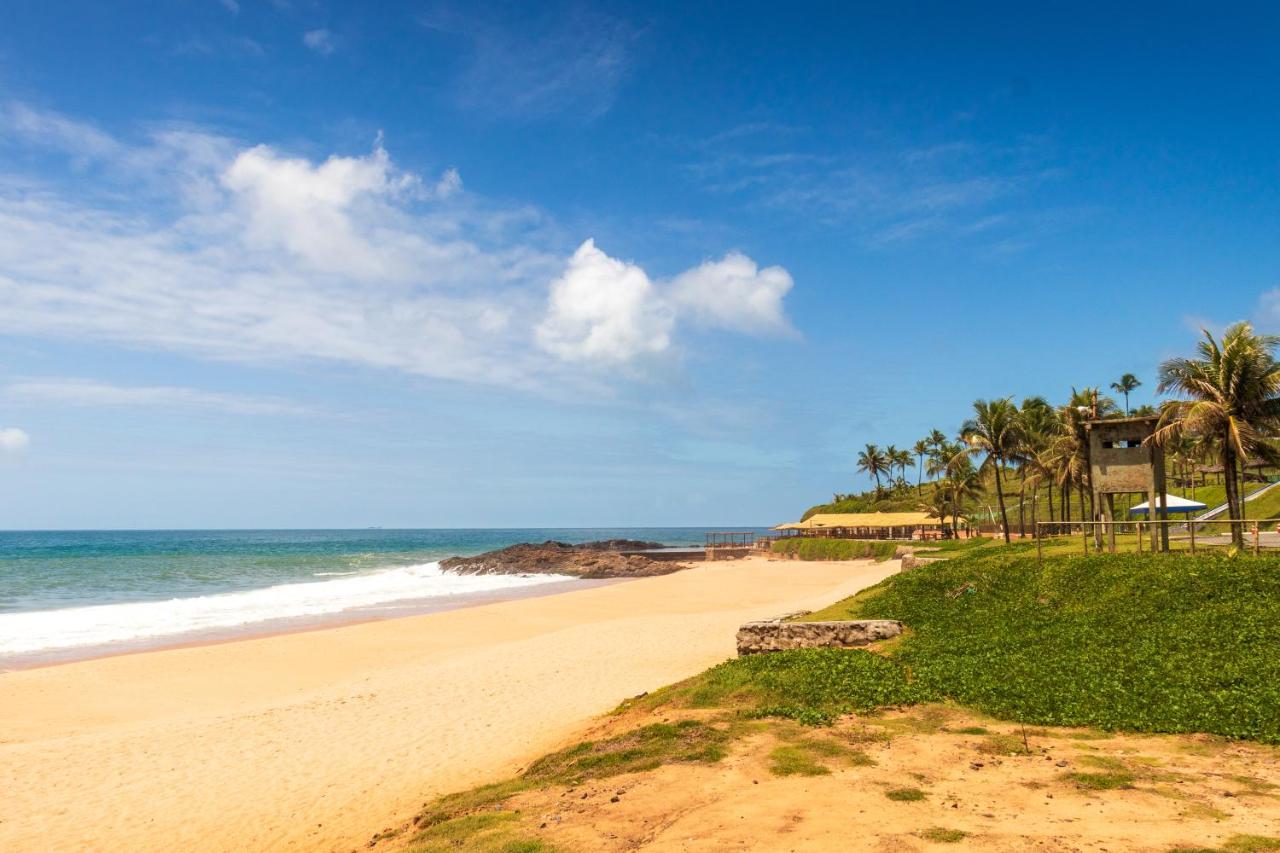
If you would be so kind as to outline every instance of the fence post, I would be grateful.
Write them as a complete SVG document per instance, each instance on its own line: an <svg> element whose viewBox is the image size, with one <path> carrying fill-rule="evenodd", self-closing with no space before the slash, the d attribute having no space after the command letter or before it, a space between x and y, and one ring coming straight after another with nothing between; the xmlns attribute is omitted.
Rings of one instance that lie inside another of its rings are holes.
<svg viewBox="0 0 1280 853"><path fill-rule="evenodd" d="M1190 533L1190 548L1192 556L1196 554L1195 531L1195 523L1193 519L1188 525Z"/></svg>
<svg viewBox="0 0 1280 853"><path fill-rule="evenodd" d="M1040 535L1040 522L1037 522L1035 526L1035 536L1037 548L1037 554L1038 564L1042 566L1043 562L1042 543L1042 538Z"/></svg>
<svg viewBox="0 0 1280 853"><path fill-rule="evenodd" d="M1142 520L1138 520L1134 523L1136 524L1137 546L1137 551L1140 555L1143 551L1142 540Z"/></svg>
<svg viewBox="0 0 1280 853"><path fill-rule="evenodd" d="M1082 519L1081 523L1083 546L1085 555L1088 555L1088 546L1089 532L1087 524Z"/></svg>
<svg viewBox="0 0 1280 853"><path fill-rule="evenodd" d="M1252 531L1254 543L1253 551L1255 556L1259 556L1260 552L1259 529L1259 524L1255 520Z"/></svg>

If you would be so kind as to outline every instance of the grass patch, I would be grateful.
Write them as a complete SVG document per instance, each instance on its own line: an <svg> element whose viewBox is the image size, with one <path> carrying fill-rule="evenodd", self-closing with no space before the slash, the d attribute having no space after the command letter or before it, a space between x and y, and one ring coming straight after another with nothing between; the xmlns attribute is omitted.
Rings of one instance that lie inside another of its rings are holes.
<svg viewBox="0 0 1280 853"><path fill-rule="evenodd" d="M916 788L911 788L903 787L890 789L885 792L885 795L888 799L899 802L914 802L926 800L927 795L923 790Z"/></svg>
<svg viewBox="0 0 1280 853"><path fill-rule="evenodd" d="M777 540L772 545L773 552L812 561L849 560L873 558L877 561L884 561L893 558L898 546L896 542L797 537Z"/></svg>
<svg viewBox="0 0 1280 853"><path fill-rule="evenodd" d="M518 835L513 824L519 816L513 812L492 812L481 814L470 814L437 824L423 831L408 849L413 853L444 853L464 849L481 853L549 853L553 848L538 840L525 838Z"/></svg>
<svg viewBox="0 0 1280 853"><path fill-rule="evenodd" d="M842 715L921 701L929 696L909 682L906 670L886 658L862 650L808 649L757 655L727 661L686 682L651 695L655 703L669 702L695 708L733 708L753 717L780 717L811 725L825 725Z"/></svg>
<svg viewBox="0 0 1280 853"><path fill-rule="evenodd" d="M695 720L685 720L674 724L661 723L649 725L619 736L599 741L588 741L540 758L528 767L522 778L533 783L563 782L573 784L590 779L598 779L625 773L647 771L669 763L715 763L723 758L730 735L727 729L718 728Z"/></svg>
<svg viewBox="0 0 1280 853"><path fill-rule="evenodd" d="M831 771L827 766L817 761L811 751L798 745L779 746L771 752L769 768L774 775L781 776L799 775L810 776L828 775Z"/></svg>
<svg viewBox="0 0 1280 853"><path fill-rule="evenodd" d="M937 827L932 827L919 833L919 837L925 840L940 843L957 843L968 837L968 833L960 830Z"/></svg>
<svg viewBox="0 0 1280 853"><path fill-rule="evenodd" d="M1234 835L1220 847L1197 847L1187 848L1181 847L1172 849L1169 853L1263 853L1280 850L1280 838L1269 837L1254 835Z"/></svg>
<svg viewBox="0 0 1280 853"><path fill-rule="evenodd" d="M980 726L968 726L955 729L949 729L949 733L965 735L986 735L991 733L987 728Z"/></svg>
<svg viewBox="0 0 1280 853"><path fill-rule="evenodd" d="M1083 789L1100 791L1105 790L1131 789L1136 778L1132 773L1121 771L1108 771L1104 772L1076 772L1064 774L1063 779L1070 782Z"/></svg>

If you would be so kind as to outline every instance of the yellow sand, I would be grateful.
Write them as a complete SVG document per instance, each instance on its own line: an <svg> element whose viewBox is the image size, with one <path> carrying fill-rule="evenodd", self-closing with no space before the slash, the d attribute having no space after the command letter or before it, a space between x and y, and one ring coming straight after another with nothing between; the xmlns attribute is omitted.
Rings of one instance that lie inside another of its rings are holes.
<svg viewBox="0 0 1280 853"><path fill-rule="evenodd" d="M221 644L114 657L0 675L0 850L259 850L263 849L350 850L365 843L373 832L407 819L429 796L512 774L525 762L560 745L624 698L687 677L733 654L734 631L740 622L828 604L893 574L898 564L785 562L753 559L704 565L678 574L455 611Z"/></svg>

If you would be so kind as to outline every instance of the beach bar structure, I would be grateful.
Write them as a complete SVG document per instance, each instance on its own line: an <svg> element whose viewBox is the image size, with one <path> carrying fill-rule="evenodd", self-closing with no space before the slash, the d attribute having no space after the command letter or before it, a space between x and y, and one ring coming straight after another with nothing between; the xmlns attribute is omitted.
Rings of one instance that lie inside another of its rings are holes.
<svg viewBox="0 0 1280 853"><path fill-rule="evenodd" d="M1100 535L1105 532L1109 549L1115 551L1115 496L1119 494L1144 494L1147 508L1154 507L1159 519L1166 520L1168 512L1163 451L1155 443L1148 440L1157 428L1158 416L1098 419L1084 422L1089 440L1089 465L1095 512L1104 523L1094 539L1101 545ZM1152 551L1168 550L1168 525L1152 523L1150 533Z"/></svg>
<svg viewBox="0 0 1280 853"><path fill-rule="evenodd" d="M875 512L871 513L818 513L802 521L779 525L773 528L784 535L833 538L896 540L931 539L943 538L948 522L924 512Z"/></svg>

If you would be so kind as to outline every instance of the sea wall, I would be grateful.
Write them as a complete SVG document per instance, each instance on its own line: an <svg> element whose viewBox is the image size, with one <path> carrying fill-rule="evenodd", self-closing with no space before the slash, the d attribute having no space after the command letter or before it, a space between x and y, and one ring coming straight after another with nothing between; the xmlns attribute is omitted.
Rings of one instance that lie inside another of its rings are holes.
<svg viewBox="0 0 1280 853"><path fill-rule="evenodd" d="M903 624L895 620L860 620L817 622L786 622L775 620L744 623L737 632L737 647L739 656L768 652L809 648L854 648L901 635Z"/></svg>

